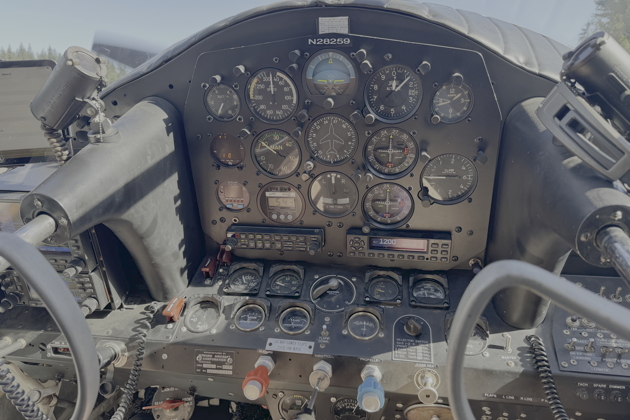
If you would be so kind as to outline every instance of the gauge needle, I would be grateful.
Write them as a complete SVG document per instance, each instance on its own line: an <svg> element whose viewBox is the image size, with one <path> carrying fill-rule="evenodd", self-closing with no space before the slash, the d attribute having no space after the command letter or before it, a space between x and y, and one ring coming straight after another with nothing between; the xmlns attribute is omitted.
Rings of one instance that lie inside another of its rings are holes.
<svg viewBox="0 0 630 420"><path fill-rule="evenodd" d="M407 77L395 90L395 91L399 91L400 89L401 88L407 83L411 76L407 76Z"/></svg>
<svg viewBox="0 0 630 420"><path fill-rule="evenodd" d="M219 109L217 114L220 115L223 107L224 105L224 103L221 103L221 105Z"/></svg>
<svg viewBox="0 0 630 420"><path fill-rule="evenodd" d="M273 102L275 105L276 101L275 92L273 84L273 76L271 70L270 72L270 88L273 99Z"/></svg>
<svg viewBox="0 0 630 420"><path fill-rule="evenodd" d="M276 151L271 148L268 144L263 141L261 141L259 142L269 150L275 154L279 154Z"/></svg>
<svg viewBox="0 0 630 420"><path fill-rule="evenodd" d="M459 94L455 96L452 100L453 101L454 101L462 95L462 93L459 93Z"/></svg>
<svg viewBox="0 0 630 420"><path fill-rule="evenodd" d="M436 175L432 175L430 176L426 176L423 178L428 179L440 179L455 178L459 178L459 175L444 175L440 176Z"/></svg>

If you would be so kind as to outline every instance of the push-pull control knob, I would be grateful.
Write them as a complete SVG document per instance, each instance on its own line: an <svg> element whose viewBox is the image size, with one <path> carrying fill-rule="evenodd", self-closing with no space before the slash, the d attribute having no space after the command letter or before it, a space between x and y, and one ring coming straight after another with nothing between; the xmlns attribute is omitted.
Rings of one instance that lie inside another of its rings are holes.
<svg viewBox="0 0 630 420"><path fill-rule="evenodd" d="M231 251L235 248L236 248L238 243L238 239L234 237L231 237L227 239L225 249L227 251Z"/></svg>
<svg viewBox="0 0 630 420"><path fill-rule="evenodd" d="M269 356L260 356L255 364L255 369L247 373L242 385L243 392L245 397L250 400L253 401L265 395L269 382L269 374L271 373L275 366L273 359Z"/></svg>
<svg viewBox="0 0 630 420"><path fill-rule="evenodd" d="M65 278L71 278L82 271L84 267L85 269L86 264L84 260L80 258L76 258L72 260L71 260L67 268L63 271L62 276Z"/></svg>
<svg viewBox="0 0 630 420"><path fill-rule="evenodd" d="M320 249L321 248L321 244L317 241L312 241L309 245L308 251L311 256L315 255Z"/></svg>
<svg viewBox="0 0 630 420"><path fill-rule="evenodd" d="M367 412L372 413L376 412L383 408L385 400L384 397L384 390L380 382L382 375L378 367L370 365L366 365L360 374L363 382L358 388L358 393L357 397L358 403L361 409Z"/></svg>
<svg viewBox="0 0 630 420"><path fill-rule="evenodd" d="M439 383L439 378L438 374L434 371L427 369L417 372L416 379L416 384L420 389L418 393L418 398L422 403L427 404L433 404L437 401L438 397L438 393L436 389Z"/></svg>

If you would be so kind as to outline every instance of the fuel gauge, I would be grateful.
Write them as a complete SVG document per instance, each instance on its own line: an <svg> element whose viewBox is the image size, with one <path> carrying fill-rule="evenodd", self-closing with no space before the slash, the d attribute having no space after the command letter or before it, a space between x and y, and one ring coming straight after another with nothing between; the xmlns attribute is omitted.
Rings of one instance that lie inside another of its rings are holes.
<svg viewBox="0 0 630 420"><path fill-rule="evenodd" d="M448 308L450 304L450 298L448 290L448 285L446 276L438 274L421 274L416 276L412 276L410 280L411 284L410 293L410 302L412 306L417 306L435 308Z"/></svg>
<svg viewBox="0 0 630 420"><path fill-rule="evenodd" d="M280 329L287 334L292 335L297 335L307 330L310 324L311 317L308 311L301 307L291 307L282 312L279 321Z"/></svg>
<svg viewBox="0 0 630 420"><path fill-rule="evenodd" d="M253 331L257 329L261 326L264 321L265 317L265 313L262 307L258 305L254 304L248 304L239 309L235 316L235 324L238 329L242 331L247 332Z"/></svg>
<svg viewBox="0 0 630 420"><path fill-rule="evenodd" d="M357 312L350 316L347 323L347 329L351 336L360 340L369 340L375 337L380 332L380 322L376 316L368 312Z"/></svg>

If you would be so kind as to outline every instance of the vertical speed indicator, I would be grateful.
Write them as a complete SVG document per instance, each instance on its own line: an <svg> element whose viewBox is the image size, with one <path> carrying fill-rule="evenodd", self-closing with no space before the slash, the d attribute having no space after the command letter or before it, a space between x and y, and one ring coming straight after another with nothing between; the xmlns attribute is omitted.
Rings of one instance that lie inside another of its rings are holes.
<svg viewBox="0 0 630 420"><path fill-rule="evenodd" d="M288 75L276 69L269 68L260 70L249 80L246 90L246 96L247 104L253 114L264 122L272 124L278 124L288 120L293 114L297 108L298 96L296 87Z"/></svg>

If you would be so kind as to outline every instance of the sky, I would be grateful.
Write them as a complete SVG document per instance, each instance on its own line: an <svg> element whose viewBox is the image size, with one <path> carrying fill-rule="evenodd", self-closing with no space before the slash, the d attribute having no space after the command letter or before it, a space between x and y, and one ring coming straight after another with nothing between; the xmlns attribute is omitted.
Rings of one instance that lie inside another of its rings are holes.
<svg viewBox="0 0 630 420"><path fill-rule="evenodd" d="M90 49L95 31L107 31L135 38L166 47L218 21L251 8L273 2L269 0L111 0L104 2L77 0L63 0L54 2L41 0L4 1L2 23L0 27L0 46L5 48L9 46L16 47L21 43L38 51L51 46L60 52L71 46L76 45ZM594 0L434 0L433 2L498 18L530 29L551 37L572 47L579 43L579 33L595 10Z"/></svg>

